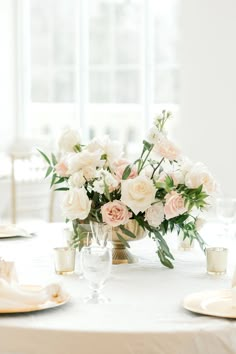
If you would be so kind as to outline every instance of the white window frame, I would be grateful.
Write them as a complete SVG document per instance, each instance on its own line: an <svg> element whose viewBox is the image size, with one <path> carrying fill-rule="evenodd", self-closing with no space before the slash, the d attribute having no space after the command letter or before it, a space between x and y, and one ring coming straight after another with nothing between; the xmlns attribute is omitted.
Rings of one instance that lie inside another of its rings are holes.
<svg viewBox="0 0 236 354"><path fill-rule="evenodd" d="M29 107L31 103L31 77L30 54L30 0L17 0L17 45L18 55L17 59L18 85L18 117L16 127L16 136L31 136ZM76 121L82 130L86 138L88 135L88 131L89 123L87 111L88 104L89 80L89 73L88 60L89 56L88 39L88 0L78 0L76 8L77 23L76 34L76 42L79 43L76 52L76 102L72 104L75 108ZM153 93L154 62L153 49L153 28L151 0L142 0L144 5L142 33L143 50L142 61L142 99L140 104L112 104L120 110L130 107L134 107L136 109L141 106L143 119L146 128L150 127L153 117L153 107L155 106L156 112L164 108L169 109L176 114L178 111L178 104L154 104ZM102 109L107 104L91 104ZM56 103L50 103L56 106ZM108 103L107 106L112 105Z"/></svg>

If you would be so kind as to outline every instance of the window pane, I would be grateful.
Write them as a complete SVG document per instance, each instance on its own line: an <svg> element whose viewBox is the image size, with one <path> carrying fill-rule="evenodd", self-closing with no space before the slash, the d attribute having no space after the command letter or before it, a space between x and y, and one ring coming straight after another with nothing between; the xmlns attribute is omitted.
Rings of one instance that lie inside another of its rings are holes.
<svg viewBox="0 0 236 354"><path fill-rule="evenodd" d="M119 103L139 103L140 101L140 89L139 72L137 71L117 71L115 77L115 92L116 102Z"/></svg>
<svg viewBox="0 0 236 354"><path fill-rule="evenodd" d="M144 116L144 108L147 104L151 107L178 102L179 83L178 78L178 59L176 53L176 46L179 35L177 21L179 0L40 0L30 0L31 22L30 44L31 56L31 100L34 104L38 102L37 110L32 108L32 124L35 118L35 132L40 125L39 120L42 119L42 131L52 127L54 123L47 123L51 118L60 116L60 124L69 117L79 119L78 115L79 109L74 103L80 100L79 95L82 91L81 99L87 98L87 94L83 94L83 87L88 87L88 102L84 102L84 109L80 112L86 112L84 119L88 120L87 126L91 133L108 133L112 136L127 141L140 140L145 127ZM85 44L88 49L88 53L80 48ZM145 103L145 97L151 97L150 101ZM150 90L147 96L144 87ZM79 72L83 72L83 78L79 77ZM85 13L80 13L81 8L85 9ZM53 107L53 115L49 107Z"/></svg>
<svg viewBox="0 0 236 354"><path fill-rule="evenodd" d="M141 37L139 32L133 31L126 32L124 31L119 31L117 32L116 33L115 39L116 47L116 61L117 65L122 64L136 64L140 63L141 55Z"/></svg>
<svg viewBox="0 0 236 354"><path fill-rule="evenodd" d="M34 41L32 41L31 46L31 65L33 69L42 68L42 67L47 68L48 64L50 60L50 51L48 37L46 36L37 36L39 37L34 36L36 37Z"/></svg>
<svg viewBox="0 0 236 354"><path fill-rule="evenodd" d="M43 6L43 2L42 1L34 0L30 0L30 5L31 21L30 21L32 36L44 36L48 34L49 30L49 18L50 10L48 6Z"/></svg>
<svg viewBox="0 0 236 354"><path fill-rule="evenodd" d="M70 33L74 32L74 28L76 21L76 16L78 0L50 0L51 2L51 15L53 19L53 24L56 31L57 32L70 32ZM47 7L48 6L44 3L43 7ZM42 0L40 1L43 2Z"/></svg>
<svg viewBox="0 0 236 354"><path fill-rule="evenodd" d="M106 71L91 71L90 74L90 102L99 103L106 103L111 101L112 88L111 85L111 76L110 72Z"/></svg>
<svg viewBox="0 0 236 354"><path fill-rule="evenodd" d="M104 29L97 28L95 25L92 25L90 29L90 63L93 64L100 64L109 65L111 62L111 49L109 37L109 32L108 32Z"/></svg>
<svg viewBox="0 0 236 354"><path fill-rule="evenodd" d="M159 0L157 1L153 0L154 8L153 6L154 16L154 66L156 70L154 85L154 103L177 103L179 87L177 65L178 61L177 56L178 23L178 6L179 0Z"/></svg>
<svg viewBox="0 0 236 354"><path fill-rule="evenodd" d="M89 60L90 64L100 64L107 65L111 64L111 40L112 42L111 33L111 4L107 1L90 0L89 3L89 53L90 53Z"/></svg>
<svg viewBox="0 0 236 354"><path fill-rule="evenodd" d="M46 1L31 0L31 62L32 78L31 89L32 101L37 102L70 102L74 101L75 83L74 76L75 78L75 30L76 0L52 0Z"/></svg>
<svg viewBox="0 0 236 354"><path fill-rule="evenodd" d="M55 72L53 78L53 93L52 100L56 102L71 102L75 101L75 90L74 92L75 82L74 83L75 78L74 73L70 71L64 71L60 70Z"/></svg>
<svg viewBox="0 0 236 354"><path fill-rule="evenodd" d="M75 37L74 33L60 33L54 32L54 36L52 46L53 44L53 63L57 66L70 65L72 68L75 63Z"/></svg>
<svg viewBox="0 0 236 354"><path fill-rule="evenodd" d="M100 102L115 103L135 103L140 102L140 82L139 78L141 71L141 55L143 6L144 2L140 0L131 1L125 0L118 1L102 0L89 0L89 29L90 46L89 50L90 76L90 103ZM104 85L101 72L98 74L99 68L106 72L109 77L108 82Z"/></svg>
<svg viewBox="0 0 236 354"><path fill-rule="evenodd" d="M39 70L35 72L32 72L32 86L31 84L32 100L34 102L48 102L49 100L49 84L48 80L49 74L47 70Z"/></svg>

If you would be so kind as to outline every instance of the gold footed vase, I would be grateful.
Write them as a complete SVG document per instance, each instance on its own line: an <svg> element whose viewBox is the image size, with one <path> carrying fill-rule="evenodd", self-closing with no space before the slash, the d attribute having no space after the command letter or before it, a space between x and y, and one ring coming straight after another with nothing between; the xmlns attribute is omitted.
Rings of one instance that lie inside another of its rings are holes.
<svg viewBox="0 0 236 354"><path fill-rule="evenodd" d="M112 263L115 264L123 264L134 263L138 262L138 257L134 256L129 250L122 242L117 235L118 232L127 242L129 242L139 240L145 237L146 235L146 231L140 226L136 220L131 220L126 224L124 226L125 228L133 233L136 237L137 238L133 238L128 236L118 227L113 228L112 231L112 242L113 246L112 253Z"/></svg>

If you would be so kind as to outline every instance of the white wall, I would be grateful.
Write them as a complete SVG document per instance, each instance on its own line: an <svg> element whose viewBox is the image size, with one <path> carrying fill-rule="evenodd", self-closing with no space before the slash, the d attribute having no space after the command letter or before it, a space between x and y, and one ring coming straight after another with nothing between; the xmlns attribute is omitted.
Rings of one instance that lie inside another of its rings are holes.
<svg viewBox="0 0 236 354"><path fill-rule="evenodd" d="M16 19L15 16L15 8L16 0L0 0L0 151L4 150L5 146L11 141L14 134L15 127L16 107L16 57L15 34Z"/></svg>
<svg viewBox="0 0 236 354"><path fill-rule="evenodd" d="M182 0L181 29L180 57L181 63L181 82L180 123L176 129L178 140L184 151L188 153L189 157L195 160L200 160L208 165L220 183L224 193L236 195L236 0Z"/></svg>

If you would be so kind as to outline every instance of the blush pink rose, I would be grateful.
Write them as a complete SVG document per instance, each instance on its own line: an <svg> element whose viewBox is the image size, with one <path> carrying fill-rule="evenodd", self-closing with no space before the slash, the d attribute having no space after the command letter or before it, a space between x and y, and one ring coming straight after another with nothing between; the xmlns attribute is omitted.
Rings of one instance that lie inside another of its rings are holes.
<svg viewBox="0 0 236 354"><path fill-rule="evenodd" d="M165 201L164 212L167 220L173 218L186 212L188 210L187 209L184 204L184 200L180 194L175 191L172 191L165 196Z"/></svg>
<svg viewBox="0 0 236 354"><path fill-rule="evenodd" d="M156 153L162 157L166 158L171 161L178 159L180 155L180 151L171 141L166 138L163 138L159 143L155 145L153 149Z"/></svg>
<svg viewBox="0 0 236 354"><path fill-rule="evenodd" d="M130 163L128 160L124 159L120 159L116 161L113 166L114 170L115 177L119 183L120 182L121 182L123 174L125 170L125 169ZM132 179L138 176L137 170L135 166L133 166L131 170L130 174L127 179Z"/></svg>
<svg viewBox="0 0 236 354"><path fill-rule="evenodd" d="M127 207L121 202L117 200L112 201L114 202L109 202L105 204L101 207L101 211L103 222L104 222L113 227L126 224L132 216L132 213L128 211Z"/></svg>
<svg viewBox="0 0 236 354"><path fill-rule="evenodd" d="M184 182L184 178L183 174L179 171L175 171L166 173L166 172L162 171L157 180L159 182L165 182L167 176L171 177L173 180L174 185L177 186L179 184L183 184Z"/></svg>
<svg viewBox="0 0 236 354"><path fill-rule="evenodd" d="M65 159L62 159L62 160L58 162L55 166L55 170L58 176L63 177L68 177L69 175L68 167L67 163Z"/></svg>

